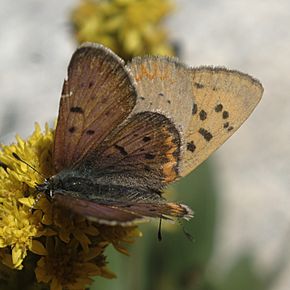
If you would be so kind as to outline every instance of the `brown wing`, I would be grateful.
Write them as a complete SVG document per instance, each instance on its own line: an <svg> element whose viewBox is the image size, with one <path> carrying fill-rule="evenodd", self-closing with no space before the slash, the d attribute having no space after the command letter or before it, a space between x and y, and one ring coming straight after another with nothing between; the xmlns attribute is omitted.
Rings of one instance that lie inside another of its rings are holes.
<svg viewBox="0 0 290 290"><path fill-rule="evenodd" d="M180 151L180 139L178 131L170 120L163 115L158 113L148 112L142 112L134 115L128 119L117 132L104 142L101 148L91 153L82 165L86 168L92 168L105 176L107 183L111 175L113 183L120 182L123 186L125 182L158 189L165 183L172 181L178 177L178 166ZM126 176L126 179L121 179L122 176ZM129 182L128 177L132 177Z"/></svg>
<svg viewBox="0 0 290 290"><path fill-rule="evenodd" d="M185 205L174 203L166 203L159 193L164 185L178 177L178 167L180 151L180 139L178 131L170 120L161 114L152 112L143 112L131 116L111 135L106 139L100 147L90 153L74 170L89 178L99 186L90 186L84 191L80 191L76 194L69 191L54 190L54 202L60 206L65 207L78 214L83 215L97 222L110 225L130 225L148 218L158 218L169 219L173 217L188 219L192 216L192 211Z"/></svg>
<svg viewBox="0 0 290 290"><path fill-rule="evenodd" d="M80 160L93 149L96 149L101 142L106 138L111 131L127 117L134 107L136 100L136 94L132 79L128 71L124 66L123 61L110 50L100 45L90 44L84 44L74 53L70 62L68 69L68 79L64 81L55 136L54 151L54 164L57 171L69 167L77 165Z"/></svg>
<svg viewBox="0 0 290 290"><path fill-rule="evenodd" d="M190 71L192 88L192 96L194 96L194 104L192 108L192 117L189 128L186 133L184 138L185 142L185 149L180 166L180 175L183 176L189 173L200 164L207 159L209 155L224 143L242 124L250 115L262 97L263 92L263 88L261 84L250 76L237 71L229 70L222 68L203 67L199 68L194 68Z"/></svg>
<svg viewBox="0 0 290 290"><path fill-rule="evenodd" d="M56 194L53 200L55 204L68 209L77 214L82 215L93 221L103 224L128 226L139 222L146 221L150 218L156 218L171 219L171 217L176 218L183 218L187 220L193 217L193 212L186 205L174 203L162 203L138 202L132 203L126 202L124 203L116 201L109 204L100 204L89 200L79 199L66 195Z"/></svg>

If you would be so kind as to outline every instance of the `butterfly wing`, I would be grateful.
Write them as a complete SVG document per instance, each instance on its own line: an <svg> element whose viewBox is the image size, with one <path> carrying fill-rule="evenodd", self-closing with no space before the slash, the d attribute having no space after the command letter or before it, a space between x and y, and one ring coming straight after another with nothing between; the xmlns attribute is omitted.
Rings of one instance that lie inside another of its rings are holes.
<svg viewBox="0 0 290 290"><path fill-rule="evenodd" d="M142 112L131 116L112 136L102 144L102 147L92 152L82 164L86 168L94 168L94 175L103 177L106 181L115 183L119 181L123 186L125 182L141 187L148 187L158 190L170 181L176 179L178 172L178 164L180 156L180 136L178 131L172 122L162 114L151 112Z"/></svg>
<svg viewBox="0 0 290 290"><path fill-rule="evenodd" d="M172 203L166 203L159 195L164 184L176 178L180 152L180 136L174 124L162 114L137 110L128 117L136 102L136 93L133 86L134 82L130 76L129 70L124 67L122 61L110 51L101 46L89 45L83 45L74 53L68 69L68 80L64 83L56 132L54 151L54 159L56 170L72 168L81 174L90 170L90 175L84 178L98 179L99 183L127 188L134 188L134 196L127 196L123 191L125 202L117 192L118 199L112 202L105 192L98 201L89 199L87 194L77 193L81 198L76 198L74 193L56 189L54 193L54 202L59 205L98 221L109 224L124 224L150 217L160 217L171 216L189 218L191 211L185 206ZM153 194L147 194L144 198L144 192L149 192ZM139 194L138 188L142 189Z"/></svg>
<svg viewBox="0 0 290 290"><path fill-rule="evenodd" d="M237 71L229 70L223 68L201 67L190 71L191 76L192 92L195 102L192 108L191 114L192 118L184 139L186 143L184 145L186 149L183 154L182 161L180 164L180 175L183 176L189 173L205 160L209 157L209 155L224 143L242 124L247 119L259 102L263 93L263 88L261 84L250 76Z"/></svg>
<svg viewBox="0 0 290 290"><path fill-rule="evenodd" d="M154 218L171 219L171 217L188 219L192 218L193 214L191 210L187 206L182 204L159 202L160 203L140 202L139 203L133 202L121 202L115 201L108 203L98 203L87 200L74 198L70 196L57 194L54 199L55 205L59 205L68 209L77 214L82 215L93 221L103 224L128 226L133 225L139 222L143 222L148 220L148 218Z"/></svg>
<svg viewBox="0 0 290 290"><path fill-rule="evenodd" d="M141 215L131 212L125 211L121 209L107 205L102 204L87 200L75 198L67 194L67 195L56 194L54 198L54 205L71 210L73 213L78 214L84 216L93 221L97 221L98 223L110 225L128 225L139 222L146 221L145 217Z"/></svg>
<svg viewBox="0 0 290 290"><path fill-rule="evenodd" d="M139 57L133 59L132 63L128 65L132 72L136 81L138 94L137 104L134 110L142 111L144 107L150 110L161 111L164 115L173 120L174 124L179 128L182 142L179 169L180 176L185 176L207 159L209 155L225 142L241 125L249 116L260 100L263 92L262 84L248 75L235 71L219 68L208 67L194 68L188 68L177 62L175 58L159 57Z"/></svg>
<svg viewBox="0 0 290 290"><path fill-rule="evenodd" d="M57 172L65 168L76 166L92 149L96 149L101 142L129 115L136 103L136 94L132 77L124 65L123 61L110 50L100 45L92 44L84 44L74 53L70 62L68 69L68 79L64 81L55 136L54 151L54 164Z"/></svg>
<svg viewBox="0 0 290 290"><path fill-rule="evenodd" d="M122 188L112 200L104 193L97 202L84 197L79 199L66 194L56 193L57 203L81 214L103 223L112 224L126 224L148 217L189 217L193 214L186 206L173 203L166 203L159 195L163 186L190 172L203 161L228 138L246 119L260 100L263 90L259 82L244 74L219 68L206 68L190 69L180 64L175 59L156 57L135 58L125 69L122 61L110 51L101 46L85 45L76 51L71 61L68 72L68 79L64 84L54 148L54 162L57 170L72 167L79 172L84 172L101 184ZM138 99L134 86L129 70L133 73L137 85ZM133 194L126 194L128 188Z"/></svg>
<svg viewBox="0 0 290 290"><path fill-rule="evenodd" d="M79 172L85 172L86 178L90 178L97 185L75 194L73 192L56 190L54 200L60 205L68 208L75 212L102 223L125 225L140 220L146 217L157 217L161 218L176 217L188 219L192 214L191 210L184 205L173 203L166 203L159 193L166 184L178 177L178 165L180 154L180 138L179 133L172 122L162 114L151 112L143 112L132 115L111 134L96 150L92 150L88 155L75 169Z"/></svg>
<svg viewBox="0 0 290 290"><path fill-rule="evenodd" d="M147 56L143 57L135 57L127 66L134 76L136 83L136 87L138 95L136 105L134 109L134 113L145 111L159 112L174 122L179 131L184 132L187 130L191 119L191 109L194 102L194 98L192 94L191 77L188 72L189 68L174 58L155 56Z"/></svg>

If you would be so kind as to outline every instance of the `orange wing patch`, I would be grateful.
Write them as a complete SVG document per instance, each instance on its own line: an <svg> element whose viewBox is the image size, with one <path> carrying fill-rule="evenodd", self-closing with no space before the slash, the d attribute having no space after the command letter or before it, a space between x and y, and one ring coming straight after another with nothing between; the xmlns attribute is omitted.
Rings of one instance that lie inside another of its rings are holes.
<svg viewBox="0 0 290 290"><path fill-rule="evenodd" d="M165 146L169 148L169 150L165 152L166 159L169 161L162 166L163 172L165 179L163 180L167 183L174 181L178 176L178 164L180 152L180 144L177 144L175 139L171 136L169 136L165 141Z"/></svg>
<svg viewBox="0 0 290 290"><path fill-rule="evenodd" d="M167 69L160 70L160 65L157 63L151 63L150 67L147 66L147 64L143 63L138 67L138 70L135 75L135 80L138 82L144 80L142 79L147 79L151 81L154 80L159 79L163 81L165 80L169 80L172 83L174 83L174 81L172 77L172 72L171 70L167 68Z"/></svg>

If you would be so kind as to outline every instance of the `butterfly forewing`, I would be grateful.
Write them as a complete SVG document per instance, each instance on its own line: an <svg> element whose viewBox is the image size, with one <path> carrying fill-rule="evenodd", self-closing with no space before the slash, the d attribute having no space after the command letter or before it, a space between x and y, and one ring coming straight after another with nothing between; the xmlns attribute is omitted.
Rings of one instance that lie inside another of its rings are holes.
<svg viewBox="0 0 290 290"><path fill-rule="evenodd" d="M248 75L242 73L221 68L202 67L190 70L192 89L192 93L195 102L191 111L191 120L189 128L185 135L185 151L180 166L180 174L183 176L189 173L201 163L208 158L208 156L226 141L241 125L249 116L260 100L263 92L263 87L259 82Z"/></svg>
<svg viewBox="0 0 290 290"><path fill-rule="evenodd" d="M55 136L54 153L54 163L57 171L74 166L80 162L91 150L95 150L98 146L129 114L135 105L136 99L136 94L131 76L127 69L125 68L122 60L108 49L100 45L85 44L78 49L74 54L70 62L68 70L68 79L64 82Z"/></svg>
<svg viewBox="0 0 290 290"><path fill-rule="evenodd" d="M182 142L179 169L181 176L187 175L233 134L248 117L259 101L262 95L263 89L260 83L249 76L236 71L232 71L221 68L202 67L198 68L189 68L183 65L173 58L163 57L152 57L137 57L128 65L132 72L136 81L138 94L137 103L134 111L150 110L160 112L172 120L179 130Z"/></svg>
<svg viewBox="0 0 290 290"><path fill-rule="evenodd" d="M162 113L173 121L178 130L182 131L186 131L191 119L191 108L195 98L192 96L191 77L188 72L189 68L185 65L177 61L177 59L173 58L158 56L134 57L132 62L127 65L134 76L136 83L136 87L138 95L134 112L150 111Z"/></svg>

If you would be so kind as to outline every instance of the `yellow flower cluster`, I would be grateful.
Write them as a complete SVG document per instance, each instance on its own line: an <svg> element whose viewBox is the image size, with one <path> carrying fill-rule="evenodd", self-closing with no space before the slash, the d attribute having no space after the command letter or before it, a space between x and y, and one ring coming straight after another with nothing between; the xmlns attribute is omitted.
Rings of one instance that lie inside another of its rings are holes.
<svg viewBox="0 0 290 290"><path fill-rule="evenodd" d="M52 206L51 202L42 194L36 194L35 184L44 182L42 175L48 177L54 174L52 163L52 147L54 136L54 130L46 126L44 132L41 131L40 126L36 124L34 133L26 141L17 136L17 143L10 145L1 145L0 156L0 262L12 269L22 270L24 259L34 260L36 281L49 284L51 289L57 290L66 289L83 289L92 282L92 276L101 276L112 279L115 275L106 268L106 259L103 252L110 243L123 254L127 252L121 243L125 242L132 242L134 238L141 235L136 227L112 227L90 222L81 216L74 216L70 213ZM40 174L15 158L14 153L26 161L37 170Z"/></svg>
<svg viewBox="0 0 290 290"><path fill-rule="evenodd" d="M173 55L173 50L168 40L166 32L160 23L169 13L173 9L173 5L170 0L83 0L79 7L75 9L72 15L72 19L75 29L76 37L79 43L87 41L100 43L110 48L125 60L129 60L133 57L137 55L151 54L156 55Z"/></svg>

